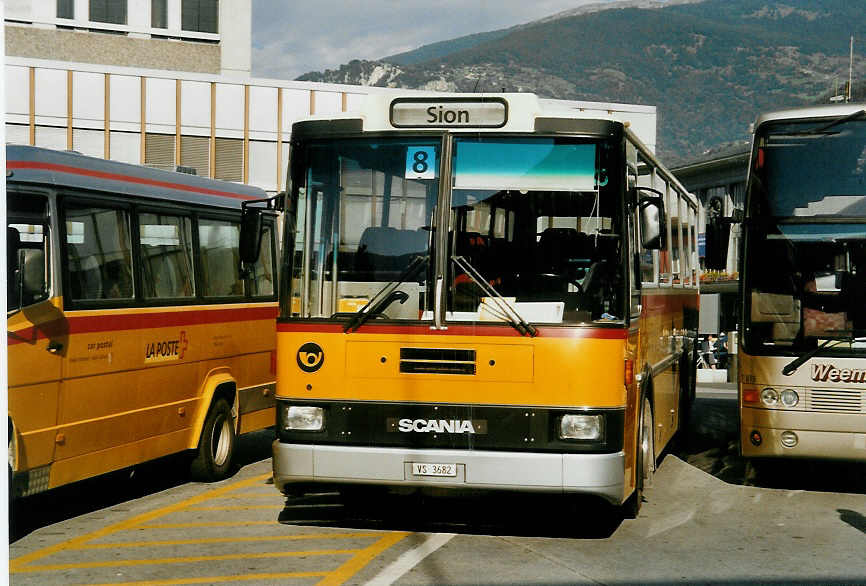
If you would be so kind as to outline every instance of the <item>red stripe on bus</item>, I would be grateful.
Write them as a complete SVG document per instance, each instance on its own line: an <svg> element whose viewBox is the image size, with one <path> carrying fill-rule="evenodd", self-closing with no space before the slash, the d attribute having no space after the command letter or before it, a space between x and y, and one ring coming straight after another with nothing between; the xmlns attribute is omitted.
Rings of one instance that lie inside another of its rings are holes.
<svg viewBox="0 0 866 586"><path fill-rule="evenodd" d="M91 170L53 163L22 161L7 161L7 169L38 169L94 177L102 179L126 182L198 193L244 200L254 200L259 198L252 196L200 187L117 174Z"/></svg>
<svg viewBox="0 0 866 586"><path fill-rule="evenodd" d="M7 332L7 343L11 345L27 342L32 343L40 339L62 335L186 326L246 321L269 320L276 319L277 307L258 307L256 308L243 308L124 314L110 314L82 316L73 316L26 328L16 332Z"/></svg>
<svg viewBox="0 0 866 586"><path fill-rule="evenodd" d="M365 324L352 334L392 335L471 336L525 337L513 328L502 326L455 325L449 324L446 330L436 330L427 325L389 325ZM607 339L624 339L628 336L624 329L616 328L592 328L578 327L568 328L542 327L536 327L538 337L551 338L584 338ZM343 333L343 324L295 323L277 323L277 332L308 333Z"/></svg>

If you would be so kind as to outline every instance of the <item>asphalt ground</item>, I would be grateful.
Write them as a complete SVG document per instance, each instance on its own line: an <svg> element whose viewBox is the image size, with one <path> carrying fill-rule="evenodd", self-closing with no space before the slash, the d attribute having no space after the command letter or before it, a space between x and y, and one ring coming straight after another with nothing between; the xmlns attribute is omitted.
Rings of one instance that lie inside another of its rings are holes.
<svg viewBox="0 0 866 586"><path fill-rule="evenodd" d="M239 470L231 479L215 484L187 483L182 460L169 459L25 499L13 509L14 533L9 553L12 584L174 584L242 582L251 584L532 583L866 583L866 474L863 467L827 462L786 463L768 477L754 476L736 450L736 393L734 385L701 385L689 428L663 457L639 518L626 521L596 500L561 496L500 493L357 494L351 499L330 491L285 500L270 483L270 431L241 437Z"/></svg>

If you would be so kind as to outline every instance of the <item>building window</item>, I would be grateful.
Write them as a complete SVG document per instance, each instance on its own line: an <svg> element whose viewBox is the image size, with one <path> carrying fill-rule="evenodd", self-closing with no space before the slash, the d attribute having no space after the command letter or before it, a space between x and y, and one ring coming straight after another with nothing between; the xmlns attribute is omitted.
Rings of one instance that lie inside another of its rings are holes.
<svg viewBox="0 0 866 586"><path fill-rule="evenodd" d="M57 0L56 5L57 18L74 19L74 0Z"/></svg>
<svg viewBox="0 0 866 586"><path fill-rule="evenodd" d="M209 33L218 33L219 0L182 0L182 13L181 18L182 30Z"/></svg>
<svg viewBox="0 0 866 586"><path fill-rule="evenodd" d="M151 24L152 28L167 28L167 0L151 0Z"/></svg>
<svg viewBox="0 0 866 586"><path fill-rule="evenodd" d="M89 20L93 22L97 22L126 25L127 21L127 0L90 0L89 5Z"/></svg>

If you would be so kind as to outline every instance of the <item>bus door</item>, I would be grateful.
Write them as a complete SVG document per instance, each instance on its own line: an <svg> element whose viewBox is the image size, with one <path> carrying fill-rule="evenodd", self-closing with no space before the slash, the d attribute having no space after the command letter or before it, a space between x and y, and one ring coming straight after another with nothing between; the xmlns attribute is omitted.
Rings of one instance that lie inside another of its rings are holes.
<svg viewBox="0 0 866 586"><path fill-rule="evenodd" d="M18 191L13 188L7 194L7 320L9 412L17 413L10 432L10 462L15 469L36 469L19 489L26 493L28 479L31 483L48 482L48 466L53 460L56 439L55 431L63 357L68 345L68 331L60 300L50 294L56 287L56 280L50 268L54 262L51 243L57 232L49 229L48 196L41 194Z"/></svg>

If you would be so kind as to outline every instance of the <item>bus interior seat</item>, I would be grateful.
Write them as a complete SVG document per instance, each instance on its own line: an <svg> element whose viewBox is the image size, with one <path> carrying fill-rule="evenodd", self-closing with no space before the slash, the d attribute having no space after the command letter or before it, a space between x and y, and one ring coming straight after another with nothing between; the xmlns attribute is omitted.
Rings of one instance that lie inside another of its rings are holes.
<svg viewBox="0 0 866 586"><path fill-rule="evenodd" d="M365 228L361 236L353 264L359 280L386 278L379 274L383 271L398 272L405 268L414 256L426 253L429 232L422 229L414 230L404 230L386 226L375 226ZM397 274L386 277L393 278Z"/></svg>

